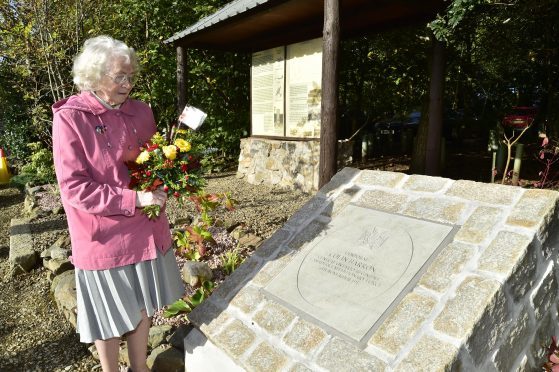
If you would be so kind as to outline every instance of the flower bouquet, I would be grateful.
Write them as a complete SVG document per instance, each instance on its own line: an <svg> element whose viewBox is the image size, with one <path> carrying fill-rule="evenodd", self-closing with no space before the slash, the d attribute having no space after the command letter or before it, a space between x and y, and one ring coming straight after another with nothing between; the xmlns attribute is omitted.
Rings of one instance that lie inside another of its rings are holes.
<svg viewBox="0 0 559 372"><path fill-rule="evenodd" d="M176 130L173 141L167 141L160 133L155 133L147 143L140 148L141 152L135 160L126 163L129 170L130 178L129 187L134 190L145 191L153 191L160 187L170 196L174 196L180 201L195 195L202 190L205 185L205 181L202 176L202 168L200 162L201 152L193 148L191 143L185 139L187 132L183 130ZM156 219L160 213L160 208L157 204L143 207L143 212L150 219Z"/></svg>

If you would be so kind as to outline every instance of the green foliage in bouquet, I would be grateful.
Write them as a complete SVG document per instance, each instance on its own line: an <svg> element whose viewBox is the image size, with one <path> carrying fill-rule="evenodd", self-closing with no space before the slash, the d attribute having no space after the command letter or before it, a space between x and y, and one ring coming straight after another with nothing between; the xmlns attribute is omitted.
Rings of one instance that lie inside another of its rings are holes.
<svg viewBox="0 0 559 372"><path fill-rule="evenodd" d="M193 148L192 144L184 138L187 132L179 129L171 141L167 141L163 136L157 133L141 148L141 152L135 161L126 162L130 175L130 189L145 191L153 191L160 187L170 196L174 196L181 202L190 196L200 192L205 185L200 159L201 155L199 148ZM160 211L158 205L144 207L143 212L151 219L158 218Z"/></svg>

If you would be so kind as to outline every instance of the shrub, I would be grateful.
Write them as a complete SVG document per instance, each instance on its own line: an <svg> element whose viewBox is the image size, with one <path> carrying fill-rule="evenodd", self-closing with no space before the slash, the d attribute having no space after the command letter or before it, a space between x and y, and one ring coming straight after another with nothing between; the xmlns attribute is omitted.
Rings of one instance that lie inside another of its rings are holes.
<svg viewBox="0 0 559 372"><path fill-rule="evenodd" d="M11 183L19 187L23 187L26 184L35 185L48 184L56 182L56 178L54 169L54 165L51 151L42 147L41 142L29 143L28 146L31 151L31 155L29 158L29 162L21 167L20 173L12 178Z"/></svg>

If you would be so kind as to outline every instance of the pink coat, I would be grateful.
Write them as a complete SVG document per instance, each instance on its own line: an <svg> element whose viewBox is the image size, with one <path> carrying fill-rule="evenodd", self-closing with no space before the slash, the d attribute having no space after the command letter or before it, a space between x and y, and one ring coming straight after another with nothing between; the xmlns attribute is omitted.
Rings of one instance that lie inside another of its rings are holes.
<svg viewBox="0 0 559 372"><path fill-rule="evenodd" d="M127 188L130 180L125 161L134 160L140 152L139 148L156 130L153 114L148 105L128 98L119 109L111 110L106 108L89 92L83 92L53 104L53 154L56 173L61 192L61 198L66 213L72 245L72 261L77 268L88 270L99 270L122 266L156 258L156 249L166 252L172 244L168 220L164 213L155 221L151 221L135 207L136 192Z"/></svg>

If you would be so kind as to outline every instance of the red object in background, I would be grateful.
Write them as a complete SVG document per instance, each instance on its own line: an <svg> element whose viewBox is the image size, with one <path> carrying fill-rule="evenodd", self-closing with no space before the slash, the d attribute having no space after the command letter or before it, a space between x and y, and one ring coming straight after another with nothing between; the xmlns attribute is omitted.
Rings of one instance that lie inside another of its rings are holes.
<svg viewBox="0 0 559 372"><path fill-rule="evenodd" d="M0 158L4 158L5 156L4 151L1 147L0 149Z"/></svg>
<svg viewBox="0 0 559 372"><path fill-rule="evenodd" d="M505 128L510 128L514 130L522 130L527 127L533 124L534 121L539 110L535 107L531 107L515 106L509 113L505 115L502 121L502 126Z"/></svg>

